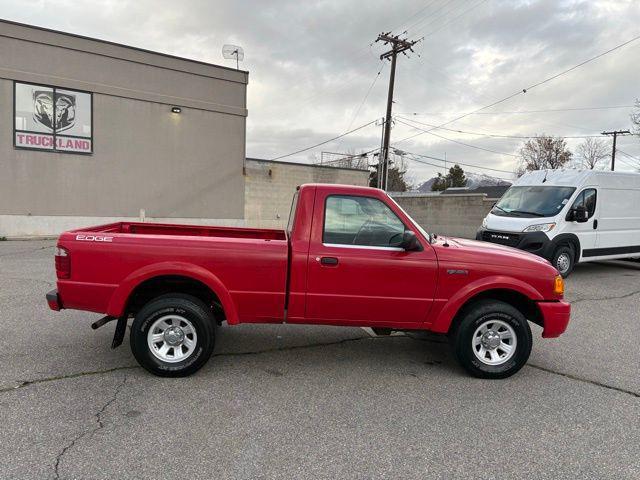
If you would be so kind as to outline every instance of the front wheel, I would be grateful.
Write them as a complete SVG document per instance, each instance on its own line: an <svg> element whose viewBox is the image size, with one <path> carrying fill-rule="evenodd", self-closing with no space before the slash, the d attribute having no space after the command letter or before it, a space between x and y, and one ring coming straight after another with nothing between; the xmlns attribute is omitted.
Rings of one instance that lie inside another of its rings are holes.
<svg viewBox="0 0 640 480"><path fill-rule="evenodd" d="M572 271L574 267L575 260L575 256L572 248L565 246L561 246L556 249L552 258L552 264L558 271L563 278L566 278Z"/></svg>
<svg viewBox="0 0 640 480"><path fill-rule="evenodd" d="M169 294L158 297L146 304L136 315L131 328L130 340L132 352L139 364L150 372L158 376L173 377L187 376L199 370L211 356L214 345L214 319L211 310L204 302L190 295L178 294Z"/></svg>
<svg viewBox="0 0 640 480"><path fill-rule="evenodd" d="M482 300L471 306L464 314L461 320L455 327L450 337L451 345L455 356L459 363L472 375L480 378L497 379L509 377L522 368L529 358L532 346L532 334L526 319L521 312L509 304L495 300Z"/></svg>

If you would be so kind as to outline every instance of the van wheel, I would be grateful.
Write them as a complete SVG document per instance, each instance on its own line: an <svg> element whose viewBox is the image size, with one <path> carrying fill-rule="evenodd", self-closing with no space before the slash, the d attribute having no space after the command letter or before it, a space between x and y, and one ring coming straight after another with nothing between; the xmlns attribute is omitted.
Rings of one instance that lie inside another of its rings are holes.
<svg viewBox="0 0 640 480"><path fill-rule="evenodd" d="M141 366L155 375L169 377L178 377L190 375L198 370L207 362L213 351L215 341L214 330L214 318L210 308L202 301L189 295L175 293L161 296L147 303L136 315L131 327L130 342L133 355Z"/></svg>
<svg viewBox="0 0 640 480"><path fill-rule="evenodd" d="M574 267L575 260L575 256L574 252L572 248L567 246L561 246L556 249L552 258L552 264L558 271L563 278L567 278L572 271Z"/></svg>
<svg viewBox="0 0 640 480"><path fill-rule="evenodd" d="M532 334L526 319L521 312L509 304L495 300L482 300L470 306L450 336L450 342L455 356L460 364L472 375L480 378L495 379L506 378L514 374L524 366L528 359L532 348Z"/></svg>

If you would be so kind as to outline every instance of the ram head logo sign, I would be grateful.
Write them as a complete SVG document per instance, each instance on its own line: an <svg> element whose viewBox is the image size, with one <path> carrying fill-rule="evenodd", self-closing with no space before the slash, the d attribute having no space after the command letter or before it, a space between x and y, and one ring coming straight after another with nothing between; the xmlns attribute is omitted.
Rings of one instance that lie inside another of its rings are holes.
<svg viewBox="0 0 640 480"><path fill-rule="evenodd" d="M58 93L55 94L55 105L54 102L54 94L50 91L37 90L33 92L34 110L34 120L38 123L53 131L54 127L57 132L63 131L73 127L75 122L76 106L76 100L75 95Z"/></svg>

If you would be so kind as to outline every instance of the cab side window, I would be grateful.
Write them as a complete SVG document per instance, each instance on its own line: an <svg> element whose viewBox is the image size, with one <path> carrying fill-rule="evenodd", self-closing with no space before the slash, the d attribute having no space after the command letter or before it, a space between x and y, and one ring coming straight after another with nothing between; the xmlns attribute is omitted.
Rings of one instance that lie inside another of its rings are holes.
<svg viewBox="0 0 640 480"><path fill-rule="evenodd" d="M396 247L401 243L405 227L401 220L396 216L390 208L378 199L368 197L333 195L326 198L323 238L323 244L335 244L386 247Z"/></svg>
<svg viewBox="0 0 640 480"><path fill-rule="evenodd" d="M574 202L572 209L582 206L586 208L590 219L595 213L597 193L595 189L584 189L578 196Z"/></svg>

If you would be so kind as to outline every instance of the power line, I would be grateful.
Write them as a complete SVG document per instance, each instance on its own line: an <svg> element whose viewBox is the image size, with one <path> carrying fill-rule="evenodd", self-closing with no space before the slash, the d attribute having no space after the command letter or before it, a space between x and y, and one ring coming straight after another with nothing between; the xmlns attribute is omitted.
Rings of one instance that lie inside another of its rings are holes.
<svg viewBox="0 0 640 480"><path fill-rule="evenodd" d="M638 158L627 153L618 148L617 147L617 152L621 153L629 158L630 158L636 161L640 162L640 158Z"/></svg>
<svg viewBox="0 0 640 480"><path fill-rule="evenodd" d="M531 89L546 83L553 80L582 66L604 56L629 44L639 39L640 39L640 35L639 35L610 49L586 60L576 65L553 76L543 80L526 88L525 90Z"/></svg>
<svg viewBox="0 0 640 480"><path fill-rule="evenodd" d="M382 71L384 68L385 64L383 60L380 60L381 65L377 73L367 91L363 99L350 122L347 128L348 131L352 126L354 122L357 118L362 108L369 96L372 90L380 76Z"/></svg>
<svg viewBox="0 0 640 480"><path fill-rule="evenodd" d="M346 132L342 134L325 141L319 143L296 151L270 159L271 161L277 160L291 156L300 153L307 151L322 145L326 144L343 137L362 129L371 125L375 123L378 120L373 120L373 121Z"/></svg>
<svg viewBox="0 0 640 480"><path fill-rule="evenodd" d="M429 17L424 17L420 20L414 23L407 27L405 31L408 32L418 25L429 19L431 20L427 24L422 26L429 26L435 21L443 17L435 15L440 12L448 5L454 1L452 0L447 0L437 8L433 11L431 13ZM446 10L444 14L446 17Z"/></svg>
<svg viewBox="0 0 640 480"><path fill-rule="evenodd" d="M473 113L479 115L490 115L513 114L547 113L552 112L584 111L595 110L617 109L624 108L635 108L635 105L616 105L614 106L582 107L558 109L523 110L515 111L503 111L481 112ZM422 113L418 112L404 112L398 114L403 115L426 116L447 115L456 115L464 112L426 112Z"/></svg>
<svg viewBox="0 0 640 480"><path fill-rule="evenodd" d="M638 169L640 169L640 163L635 165L631 163L623 158L619 158L619 161L623 163L625 165L631 168Z"/></svg>
<svg viewBox="0 0 640 480"><path fill-rule="evenodd" d="M420 154L398 150L400 152L420 157L448 163L463 165L469 167L476 168L484 170L496 171L496 172L512 174L513 172L511 171L486 167L479 165L460 162L442 159L440 158L422 154Z"/></svg>
<svg viewBox="0 0 640 480"><path fill-rule="evenodd" d="M539 137L541 135L506 135L475 132L468 131L443 127L399 116L396 116L395 118L426 126L431 127L435 130L446 130L451 132L495 138L522 139L531 139ZM592 135L567 136L563 135L553 135L563 138L599 138L605 136L601 134L596 134Z"/></svg>
<svg viewBox="0 0 640 480"><path fill-rule="evenodd" d="M467 9L463 11L458 15L447 22L441 25L436 29L424 34L425 38L430 36L441 30L472 10L473 10L488 0L480 0L480 1Z"/></svg>
<svg viewBox="0 0 640 480"><path fill-rule="evenodd" d="M436 0L430 0L426 5L416 12L408 17L401 23L396 27L391 30L394 31L398 30L410 20L415 17L421 13L433 4Z"/></svg>
<svg viewBox="0 0 640 480"><path fill-rule="evenodd" d="M448 125L468 116L482 111L509 100L519 95L525 94L530 90L562 76L584 65L602 57L631 43L640 39L640 34L610 49L556 74L541 81L524 88L490 104L479 108L470 112L465 113L453 119L439 125L438 127L442 127ZM399 140L396 144L429 132L425 131L412 136Z"/></svg>
<svg viewBox="0 0 640 480"><path fill-rule="evenodd" d="M442 165L439 165L415 158L408 158L408 160L427 165L432 166L439 169L442 168ZM510 178L506 178L495 175L492 175L492 177L501 179L502 180L511 181L514 179ZM473 168L477 168L481 170L487 170L487 168L479 167L471 167ZM452 162L450 163L461 165L461 163L459 162ZM514 173L512 172L505 172L508 173ZM436 160L440 160L442 159L438 159Z"/></svg>
<svg viewBox="0 0 640 480"><path fill-rule="evenodd" d="M448 138L432 132L432 131L425 130L410 124L399 119L396 120L400 123L415 129L420 130L431 135L448 141L468 147L485 151L492 153L514 157L518 156L510 153L497 151L490 149L472 145L459 141Z"/></svg>

